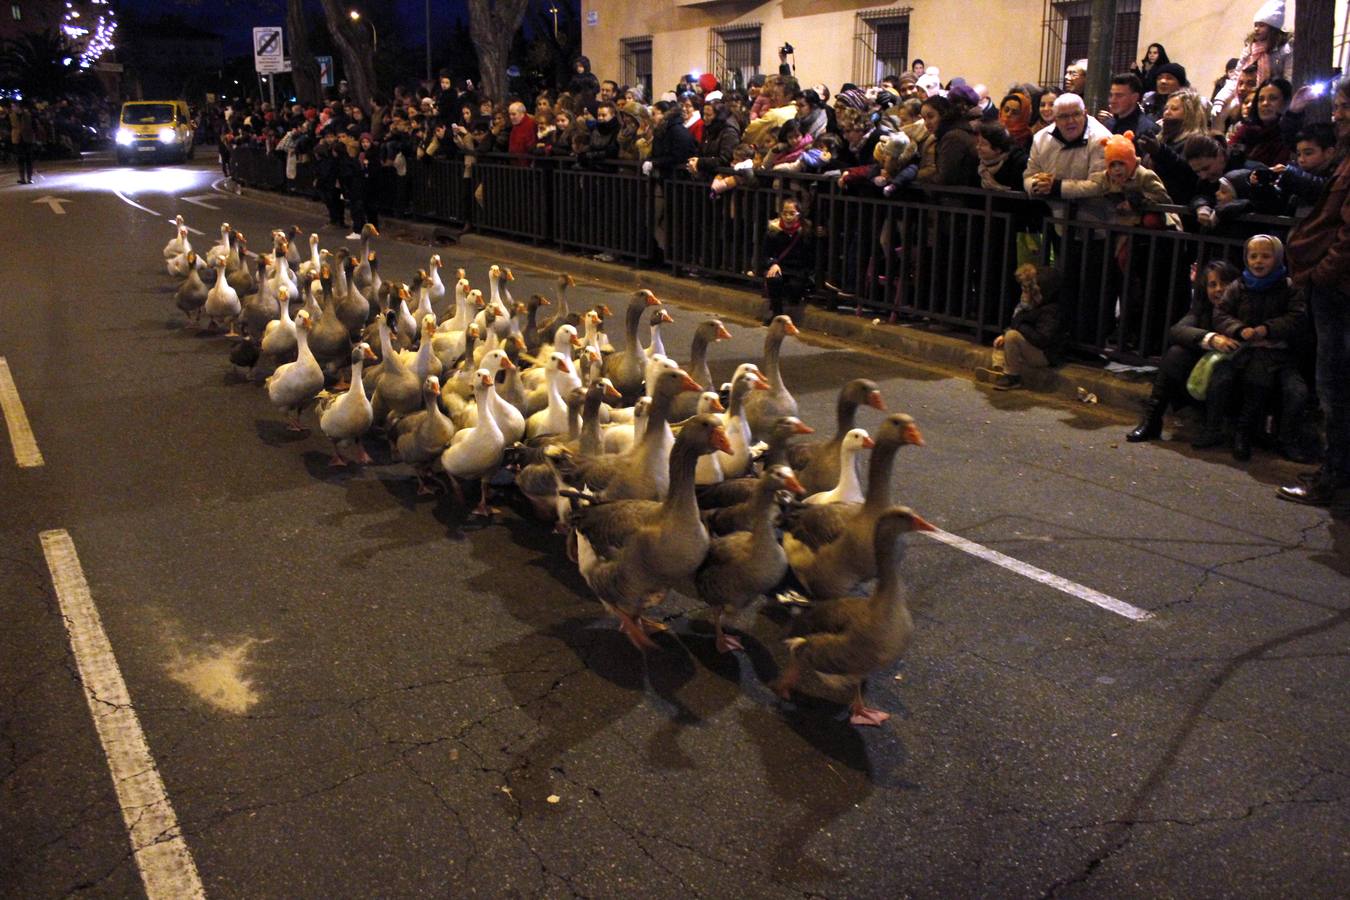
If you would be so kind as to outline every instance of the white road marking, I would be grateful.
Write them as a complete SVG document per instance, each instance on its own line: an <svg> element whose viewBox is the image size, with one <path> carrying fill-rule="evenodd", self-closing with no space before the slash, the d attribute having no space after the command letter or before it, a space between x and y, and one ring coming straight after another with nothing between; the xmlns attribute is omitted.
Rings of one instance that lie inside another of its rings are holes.
<svg viewBox="0 0 1350 900"><path fill-rule="evenodd" d="M180 199L186 202L212 210L219 210L218 206L205 202L207 200L214 199L213 195L206 195L183 196Z"/></svg>
<svg viewBox="0 0 1350 900"><path fill-rule="evenodd" d="M38 199L31 201L32 204L41 204L46 203L54 214L65 216L66 212L61 204L74 202L68 199L55 197L50 195L45 195Z"/></svg>
<svg viewBox="0 0 1350 900"><path fill-rule="evenodd" d="M7 361L4 357L0 357L0 406L7 424L13 450L17 464L21 467L35 467L44 465L44 461L20 398Z"/></svg>
<svg viewBox="0 0 1350 900"><path fill-rule="evenodd" d="M939 529L931 532L921 532L931 538L954 548L1097 606L1108 611L1135 621L1146 621L1153 618L1153 614L1130 604L1006 555L954 534Z"/></svg>
<svg viewBox="0 0 1350 900"><path fill-rule="evenodd" d="M111 192L124 202L131 206L155 216L160 216L161 214L142 205L132 200L120 191L114 190Z"/></svg>
<svg viewBox="0 0 1350 900"><path fill-rule="evenodd" d="M98 736L106 756L136 862L149 899L205 898L203 886L139 723L68 531L62 529L45 531L39 535Z"/></svg>

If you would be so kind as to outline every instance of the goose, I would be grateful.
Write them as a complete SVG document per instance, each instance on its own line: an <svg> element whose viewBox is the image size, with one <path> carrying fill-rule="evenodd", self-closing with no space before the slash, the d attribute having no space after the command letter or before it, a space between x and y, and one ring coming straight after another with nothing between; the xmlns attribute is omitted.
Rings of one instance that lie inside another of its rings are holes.
<svg viewBox="0 0 1350 900"><path fill-rule="evenodd" d="M335 375L352 356L353 348L351 337L347 329L337 316L336 303L332 295L332 278L321 279L322 288L321 313L317 320L311 319L313 325L309 338L309 348L327 374Z"/></svg>
<svg viewBox="0 0 1350 900"><path fill-rule="evenodd" d="M854 428L847 432L839 447L839 482L832 489L807 496L803 502L810 505L823 505L837 503L863 503L864 497L859 478L858 454L861 450L875 448L875 443L864 428Z"/></svg>
<svg viewBox="0 0 1350 900"><path fill-rule="evenodd" d="M712 387L713 383L707 360L708 344L728 339L732 336L720 319L710 318L700 323L695 330L691 345L690 362L684 368L696 382L706 387ZM698 400L693 394L682 394L677 399L671 410L672 421L680 421L695 414Z"/></svg>
<svg viewBox="0 0 1350 900"><path fill-rule="evenodd" d="M203 310L210 320L211 328L216 328L221 320L229 324L228 336L237 336L237 321L242 309L241 302L238 293L229 285L225 275L225 260L219 260L215 267L217 274L214 284L207 294Z"/></svg>
<svg viewBox="0 0 1350 900"><path fill-rule="evenodd" d="M439 270L444 266L440 254L432 254L428 261L427 270L429 274L428 290L430 299L433 303L438 303L443 300L446 294L446 287L440 276Z"/></svg>
<svg viewBox="0 0 1350 900"><path fill-rule="evenodd" d="M406 289L398 291L398 307L397 305L395 331L403 347L411 348L419 337L418 320L412 315L407 302L409 294Z"/></svg>
<svg viewBox="0 0 1350 900"><path fill-rule="evenodd" d="M892 507L879 514L870 528L870 546L863 548L878 579L870 597L841 596L811 604L794 623L794 635L787 640L789 664L773 688L786 700L798 684L803 670L813 670L828 687L853 689L849 723L860 726L879 726L890 714L867 706L862 697L862 683L870 675L888 668L898 660L910 642L914 625L898 572L903 554L902 536L908 532L937 530L925 520L907 507Z"/></svg>
<svg viewBox="0 0 1350 900"><path fill-rule="evenodd" d="M733 377L728 406L724 420L731 449L717 457L724 478L740 478L748 472L750 465L750 448L751 430L746 418L745 410L748 396L755 391L766 391L770 386L753 363L745 363L738 367Z"/></svg>
<svg viewBox="0 0 1350 900"><path fill-rule="evenodd" d="M500 339L495 327L498 319L495 309L490 306L484 310L484 324L480 329L480 342L475 345L471 354L465 357L472 360L472 367L477 368L483 356L499 347Z"/></svg>
<svg viewBox="0 0 1350 900"><path fill-rule="evenodd" d="M560 273L557 280L556 305L553 316L538 325L536 333L533 338L527 335L527 349L531 340L538 346L551 342L557 328L564 324L571 324L575 328L581 324L580 319L570 313L567 298L568 289L576 284L574 279L569 273Z"/></svg>
<svg viewBox="0 0 1350 900"><path fill-rule="evenodd" d="M527 393L526 403L532 412L546 404L547 398L545 391L547 383L546 370L541 364L521 373L521 382ZM544 350L539 359L545 362L551 353L559 353L572 362L574 349L583 345L573 326L563 325L556 331L551 345L545 345ZM581 377L578 371L574 376L568 389L580 386Z"/></svg>
<svg viewBox="0 0 1350 900"><path fill-rule="evenodd" d="M381 346L381 361L378 379L371 398L376 422L383 424L391 413L400 416L414 412L421 402L421 383L409 362L393 348L390 333L396 313L390 311L380 320L379 335Z"/></svg>
<svg viewBox="0 0 1350 900"><path fill-rule="evenodd" d="M483 415L476 426L456 432L450 446L441 453L439 463L448 476L460 502L465 503L459 480L479 479L481 483L481 495L479 505L472 511L475 515L490 517L495 511L488 505L488 479L501 464L505 446L504 438L495 418L490 415ZM480 406L486 403L488 393L492 390L493 380L487 371L479 369L475 374L475 399Z"/></svg>
<svg viewBox="0 0 1350 900"><path fill-rule="evenodd" d="M499 337L504 337L510 324L505 321L510 315L508 308L503 301L502 290L502 280L513 280L511 273L495 263L489 270L490 295L485 308L478 313L474 320L486 340L488 328L486 316L489 309L498 317L494 327Z"/></svg>
<svg viewBox="0 0 1350 900"><path fill-rule="evenodd" d="M333 274L334 284L333 291L335 296L340 300L346 297L349 290L351 273L356 265L346 247L339 247L337 251L329 255L332 259L336 260L336 265L331 267Z"/></svg>
<svg viewBox="0 0 1350 900"><path fill-rule="evenodd" d="M584 345L593 349L598 353L602 355L613 352L613 348L603 330L604 312L598 307L588 311L582 319L583 332L582 336Z"/></svg>
<svg viewBox="0 0 1350 900"><path fill-rule="evenodd" d="M195 252L189 252L185 257L188 267L185 279L175 292L176 304L189 320L195 323L199 323L202 310L207 298L208 291L198 272Z"/></svg>
<svg viewBox="0 0 1350 900"><path fill-rule="evenodd" d="M669 490L668 463L674 439L665 415L674 396L684 390L699 390L699 386L681 369L662 369L658 377L642 436L628 452L617 456L581 455L569 462L568 481L574 486L588 488L604 499L662 499Z"/></svg>
<svg viewBox="0 0 1350 900"><path fill-rule="evenodd" d="M289 243L283 233L278 232L278 238L279 248L274 250L272 256L273 264L269 279L272 283L274 289L284 284L290 287L293 296L299 295L299 284L291 270L289 260L286 254Z"/></svg>
<svg viewBox="0 0 1350 900"><path fill-rule="evenodd" d="M277 318L267 323L262 334L261 351L278 364L292 360L297 350L297 337L295 324L290 314L289 291L283 288L283 294L277 299L278 314Z"/></svg>
<svg viewBox="0 0 1350 900"><path fill-rule="evenodd" d="M210 268L202 258L194 253L189 246L188 251L166 260L165 265L166 271L171 277L184 278L190 269L206 270Z"/></svg>
<svg viewBox="0 0 1350 900"><path fill-rule="evenodd" d="M361 335L370 318L371 308L370 300L358 289L353 286L349 286L345 293L339 296L334 292L336 298L336 315L342 324L353 337Z"/></svg>
<svg viewBox="0 0 1350 900"><path fill-rule="evenodd" d="M455 365L446 370L448 373L443 381L442 394L442 405L453 419L463 413L463 407L471 402L475 386L474 374L476 370L472 362L473 354L480 338L477 325L471 324L466 334L466 349L464 354Z"/></svg>
<svg viewBox="0 0 1350 900"><path fill-rule="evenodd" d="M715 536L734 532L753 528L753 513L751 506L759 479L750 476L698 487L697 494L700 507L703 511L704 521ZM783 449L793 437L814 431L795 417L784 417L775 424L763 460L765 468L785 464Z"/></svg>
<svg viewBox="0 0 1350 900"><path fill-rule="evenodd" d="M656 356L667 356L660 331L662 325L675 322L662 305L651 310L648 317L649 337L649 345L643 350L648 360Z"/></svg>
<svg viewBox="0 0 1350 900"><path fill-rule="evenodd" d="M746 412L753 440L759 440L770 431L774 422L780 417L798 415L798 403L784 385L779 365L781 346L785 337L799 335L799 330L788 315L774 316L766 335L761 370L769 385L769 391L762 393L757 393L747 400Z"/></svg>
<svg viewBox="0 0 1350 900"><path fill-rule="evenodd" d="M647 419L653 398L644 396L632 407L633 415L631 422L610 424L603 429L602 436L604 452L610 454L626 453L641 437L645 430ZM615 391L612 396L617 399L620 395ZM686 396L682 391L677 397ZM700 459L700 465L707 456ZM603 379L607 384L609 379Z"/></svg>
<svg viewBox="0 0 1350 900"><path fill-rule="evenodd" d="M206 262L213 267L217 260L229 257L234 250L230 236L232 229L228 222L222 222L220 229L220 240L209 249L206 254Z"/></svg>
<svg viewBox="0 0 1350 900"><path fill-rule="evenodd" d="M777 537L778 492L784 490L800 495L804 490L788 466L778 465L766 468L757 481L751 509L752 528L712 539L705 559L694 578L698 597L715 610L716 649L722 653L745 649L738 638L724 634L722 617L743 611L760 596L776 587L787 573L787 559Z"/></svg>
<svg viewBox="0 0 1350 900"><path fill-rule="evenodd" d="M286 238L285 255L287 262L289 266L297 269L301 265L302 261L296 242L304 232L298 225L294 225L288 232L283 232Z"/></svg>
<svg viewBox="0 0 1350 900"><path fill-rule="evenodd" d="M526 421L526 436L532 438L544 434L562 434L567 432L567 408L563 398L565 377L574 374L572 366L563 354L555 352L550 354L546 367L548 374L547 394L548 400L546 408L532 414ZM568 384L567 389L580 386Z"/></svg>
<svg viewBox="0 0 1350 900"><path fill-rule="evenodd" d="M231 231L234 246L231 253L227 258L226 273L231 285L241 297L261 289L255 277L248 264L250 255L247 249L247 238L242 232ZM260 256L259 265L262 269L262 261Z"/></svg>
<svg viewBox="0 0 1350 900"><path fill-rule="evenodd" d="M715 453L700 457L696 469L696 485L714 484L723 480L724 474L719 461L719 455ZM696 415L714 415L726 412L717 393L709 391L703 391L699 396L699 402ZM725 426L726 422L719 417L718 421Z"/></svg>
<svg viewBox="0 0 1350 900"><path fill-rule="evenodd" d="M287 413L287 429L293 431L306 431L298 420L303 407L313 400L323 387L324 380L322 370L308 346L308 336L313 326L308 313L302 310L296 315L297 358L295 361L279 366L266 380L265 384L270 402Z"/></svg>
<svg viewBox="0 0 1350 900"><path fill-rule="evenodd" d="M371 274L369 289L364 293L368 296L374 296L378 297L384 283L379 271L379 263L376 252L372 250L369 255L368 262Z"/></svg>
<svg viewBox="0 0 1350 900"><path fill-rule="evenodd" d="M369 262L371 253L371 240L379 235L378 229L372 223L366 223L360 233L360 257L353 273L352 282L364 291L368 291L371 286L371 271Z"/></svg>
<svg viewBox="0 0 1350 900"><path fill-rule="evenodd" d="M349 388L344 392L327 398L318 406L320 430L333 442L333 456L330 461L330 466L341 467L348 465L341 452L342 445L355 444L357 450L356 461L363 464L374 462L360 443L360 439L371 427L373 420L373 410L362 381L362 371L365 361L376 359L368 343L361 342L351 349L350 358L351 372Z"/></svg>
<svg viewBox="0 0 1350 900"><path fill-rule="evenodd" d="M268 323L278 317L278 299L268 282L265 278L260 284L257 293L241 294L241 317L245 332L254 342L259 341L264 333Z"/></svg>
<svg viewBox="0 0 1350 900"><path fill-rule="evenodd" d="M451 332L463 332L472 321L472 315L469 310L469 300L470 284L464 276L464 270L459 268L454 291L454 309L453 314L441 321L438 327L438 333Z"/></svg>
<svg viewBox="0 0 1350 900"><path fill-rule="evenodd" d="M497 372L511 373L516 368L503 349L499 348L484 356L481 368L494 378L494 390L490 392L484 405L468 404L455 420L457 427L471 427L477 424L479 416L485 413L495 417L508 445L518 442L526 436L527 422L521 411L506 401L495 388Z"/></svg>
<svg viewBox="0 0 1350 900"><path fill-rule="evenodd" d="M525 345L526 351L532 355L536 354L543 343L539 336L538 316L540 307L551 305L552 301L544 295L535 293L528 299L526 310L526 320L521 332Z"/></svg>
<svg viewBox="0 0 1350 900"><path fill-rule="evenodd" d="M650 290L642 289L632 295L627 308L625 320L625 330L626 342L623 350L610 355L605 359L604 372L630 405L641 395L646 359L638 339L638 333L644 308L661 304Z"/></svg>
<svg viewBox="0 0 1350 900"><path fill-rule="evenodd" d="M318 277L322 264L319 247L320 239L318 233L311 233L308 241L310 250L309 257L297 265L298 278L302 281L309 281Z"/></svg>
<svg viewBox="0 0 1350 900"><path fill-rule="evenodd" d="M456 430L455 425L441 410L439 399L441 392L439 379L434 375L429 375L424 379L422 388L423 406L422 410L400 418L395 425L391 436L398 459L413 466L418 480L418 496L433 493L427 482L431 464L449 447Z"/></svg>
<svg viewBox="0 0 1350 900"><path fill-rule="evenodd" d="M891 478L896 454L903 445L923 445L923 439L912 417L898 413L888 417L878 430L869 465L867 490L862 504L840 503L801 507L785 517L783 543L793 572L812 598L840 597L853 591L857 585L877 575L869 549L875 520L891 505Z"/></svg>
<svg viewBox="0 0 1350 900"><path fill-rule="evenodd" d="M582 575L606 611L618 617L621 631L641 651L655 646L647 633L665 627L640 615L644 608L662 601L671 585L694 575L708 554L709 536L698 515L694 492L694 470L699 456L727 447L727 435L712 417L695 417L684 427L675 442L668 464L669 491L664 500L620 500L580 506L572 511L569 547Z"/></svg>
<svg viewBox="0 0 1350 900"><path fill-rule="evenodd" d="M839 448L847 433L855 427L857 409L865 405L884 412L886 408L878 385L870 379L860 378L849 382L840 390L836 410L837 425L834 436L828 441L805 442L794 444L789 451L788 460L810 495L830 490L840 481L840 457Z"/></svg>
<svg viewBox="0 0 1350 900"><path fill-rule="evenodd" d="M413 358L412 367L419 381L424 380L428 374L434 374L439 377L443 372L443 368L432 347L432 336L434 335L436 322L434 314L428 313L422 318L421 335L417 351Z"/></svg>
<svg viewBox="0 0 1350 900"><path fill-rule="evenodd" d="M461 303L459 295L461 284L467 293L462 302L463 308L462 318L458 308L454 317L438 325L437 333L433 338L433 348L445 369L451 369L461 356L465 355L467 333L469 328L474 325L473 316L468 313L471 304L476 308L484 301L480 290L467 291L467 282L462 280L456 286L457 306ZM453 323L457 320L463 323L463 328L458 330L445 328L448 323Z"/></svg>
<svg viewBox="0 0 1350 900"><path fill-rule="evenodd" d="M567 522L571 503L563 492L568 487L558 462L574 453L595 454L600 452L599 409L606 392L617 393L606 379L600 379L586 388L573 390L567 399L570 417L568 439L546 438L541 448L535 441L519 450L521 464L515 480L518 489L532 505L538 517L545 521Z"/></svg>
<svg viewBox="0 0 1350 900"><path fill-rule="evenodd" d="M418 300L416 309L413 314L416 321L420 323L427 316L431 316L435 323L436 315L434 311L430 294L430 286L426 271L419 269L414 282L416 287Z"/></svg>
<svg viewBox="0 0 1350 900"><path fill-rule="evenodd" d="M162 251L165 260L169 260L179 256L183 256L192 250L187 237L187 229L183 215L176 215L173 222L175 230L175 236L167 242Z"/></svg>

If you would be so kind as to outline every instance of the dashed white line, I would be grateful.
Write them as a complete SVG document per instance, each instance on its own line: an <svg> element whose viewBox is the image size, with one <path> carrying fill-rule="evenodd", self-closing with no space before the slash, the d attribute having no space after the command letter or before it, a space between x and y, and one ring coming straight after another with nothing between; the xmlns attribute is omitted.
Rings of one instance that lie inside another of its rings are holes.
<svg viewBox="0 0 1350 900"><path fill-rule="evenodd" d="M39 535L96 730L109 764L115 790L144 887L151 900L205 897L204 889L136 715L84 575L72 539L64 529L44 531Z"/></svg>
<svg viewBox="0 0 1350 900"><path fill-rule="evenodd" d="M1154 618L1152 613L1110 596L1001 553L957 535L939 529L931 532L920 532L935 540L1057 590L1134 621L1146 621Z"/></svg>
<svg viewBox="0 0 1350 900"><path fill-rule="evenodd" d="M16 462L21 468L44 466L44 460L38 446L7 361L4 357L0 357L0 404L7 425Z"/></svg>

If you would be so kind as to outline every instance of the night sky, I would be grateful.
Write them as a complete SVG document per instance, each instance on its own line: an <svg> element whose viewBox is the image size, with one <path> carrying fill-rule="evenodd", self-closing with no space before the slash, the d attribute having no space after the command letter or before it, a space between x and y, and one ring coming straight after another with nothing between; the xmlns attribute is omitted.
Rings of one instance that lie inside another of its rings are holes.
<svg viewBox="0 0 1350 900"><path fill-rule="evenodd" d="M225 38L225 56L251 53L251 29L256 26L285 24L285 0L122 0L120 5L142 18L152 21L165 14L180 16L191 25L220 34ZM395 17L406 42L416 47L425 41L424 17L424 0L351 0L349 5L358 10L375 3L387 6L392 3ZM468 20L467 5L463 0L431 0L433 35L443 35L457 19ZM315 21L322 19L321 6L316 2L309 2Z"/></svg>

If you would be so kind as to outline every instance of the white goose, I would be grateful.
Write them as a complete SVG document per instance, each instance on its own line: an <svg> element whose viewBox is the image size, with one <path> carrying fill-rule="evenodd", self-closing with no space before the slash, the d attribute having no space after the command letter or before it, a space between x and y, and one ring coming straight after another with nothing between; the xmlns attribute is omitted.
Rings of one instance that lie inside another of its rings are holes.
<svg viewBox="0 0 1350 900"><path fill-rule="evenodd" d="M222 222L220 229L221 240L206 252L206 260L208 264L214 266L215 260L228 258L234 250L230 239L231 227L228 222Z"/></svg>
<svg viewBox="0 0 1350 900"><path fill-rule="evenodd" d="M654 356L667 356L663 341L660 332L662 325L675 322L664 307L657 307L650 312L649 319L649 345L643 350L649 360Z"/></svg>
<svg viewBox="0 0 1350 900"><path fill-rule="evenodd" d="M816 493L805 498L804 503L812 505L823 505L835 503L863 503L865 496L860 481L858 455L862 450L875 447L875 442L864 428L854 428L846 433L840 445L840 477L836 486L831 490Z"/></svg>
<svg viewBox="0 0 1350 900"><path fill-rule="evenodd" d="M564 435L568 433L568 411L562 390L562 383L565 377L572 374L573 367L564 354L554 352L549 355L546 367L548 374L548 403L546 408L531 415L526 422L526 436L531 438L543 435L556 434Z"/></svg>
<svg viewBox="0 0 1350 900"><path fill-rule="evenodd" d="M446 296L446 288L440 276L439 271L443 264L439 254L433 254L428 261L429 283L429 294L431 302L440 302Z"/></svg>
<svg viewBox="0 0 1350 900"><path fill-rule="evenodd" d="M464 332L473 319L469 309L470 284L464 276L464 270L460 269L456 280L454 298L454 313L438 324L438 333L455 332Z"/></svg>
<svg viewBox="0 0 1350 900"><path fill-rule="evenodd" d="M191 248L187 235L187 229L182 215L177 215L174 220L175 232L175 237L169 240L163 249L163 256L166 260L186 254Z"/></svg>
<svg viewBox="0 0 1350 900"><path fill-rule="evenodd" d="M289 292L278 296L278 317L268 322L264 329L260 347L264 354L279 362L289 362L297 350L297 334L296 325L290 314ZM310 314L312 319L322 313L316 302L313 310Z"/></svg>
<svg viewBox="0 0 1350 900"><path fill-rule="evenodd" d="M293 431L305 431L299 420L300 411L322 390L324 379L322 369L308 346L307 336L312 327L312 319L303 309L296 317L297 360L280 366L265 382L270 402L288 414L287 427Z"/></svg>
<svg viewBox="0 0 1350 900"><path fill-rule="evenodd" d="M352 350L351 363L350 388L343 393L324 399L319 408L319 427L333 442L334 455L330 461L330 466L347 466L340 449L345 445L354 444L357 450L356 461L365 465L373 462L359 440L371 427L373 420L373 410L363 386L363 368L365 361L376 358L368 343L360 342Z"/></svg>
<svg viewBox="0 0 1350 900"><path fill-rule="evenodd" d="M475 403L467 405L456 423L461 427L474 427L480 415L487 414L495 418L507 445L515 444L524 438L526 430L526 421L520 410L508 403L495 388L488 393L482 407ZM481 368L492 376L495 384L497 372L509 372L516 368L504 350L498 348L485 356Z"/></svg>
<svg viewBox="0 0 1350 900"><path fill-rule="evenodd" d="M461 479L480 479L482 488L480 503L474 510L476 515L491 516L494 511L488 504L488 478L500 466L505 448L504 437L494 416L484 414L476 427L460 430L455 434L451 444L440 456L440 465L447 474L460 501L464 502L463 493L459 483ZM487 404L487 394L492 391L493 379L485 369L475 372L475 399L481 405Z"/></svg>
<svg viewBox="0 0 1350 900"><path fill-rule="evenodd" d="M607 425L601 430L604 453L617 454L628 452L641 438L645 430L652 399L644 396L632 408L632 421Z"/></svg>
<svg viewBox="0 0 1350 900"><path fill-rule="evenodd" d="M229 283L225 275L225 260L219 260L215 267L217 273L215 283L207 294L203 312L209 317L213 329L221 322L227 322L229 328L228 335L233 336L237 334L237 320L242 310L240 296Z"/></svg>
<svg viewBox="0 0 1350 900"><path fill-rule="evenodd" d="M699 457L695 472L695 481L696 485L716 484L725 479L718 453L709 453ZM703 391L698 398L697 415L713 415L719 423L726 427L724 417L718 414L726 412L717 393L710 391Z"/></svg>
<svg viewBox="0 0 1350 900"><path fill-rule="evenodd" d="M750 466L751 429L744 410L745 399L752 390L769 390L769 384L754 363L744 363L737 368L731 383L730 400L724 420L724 427L732 449L729 453L720 450L716 453L725 478L739 478L748 473Z"/></svg>
<svg viewBox="0 0 1350 900"><path fill-rule="evenodd" d="M308 281L319 277L322 266L322 261L319 248L320 240L318 233L311 233L309 240L310 252L309 257L298 265L298 275L301 281Z"/></svg>
<svg viewBox="0 0 1350 900"><path fill-rule="evenodd" d="M488 328L486 316L487 310L491 308L497 317L492 326L500 338L504 337L509 329L509 310L503 301L501 284L503 279L512 280L513 276L510 271L494 264L489 270L490 295L486 307L477 314L474 320L486 340Z"/></svg>

